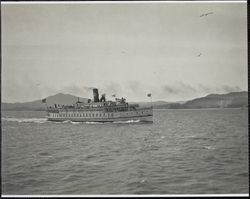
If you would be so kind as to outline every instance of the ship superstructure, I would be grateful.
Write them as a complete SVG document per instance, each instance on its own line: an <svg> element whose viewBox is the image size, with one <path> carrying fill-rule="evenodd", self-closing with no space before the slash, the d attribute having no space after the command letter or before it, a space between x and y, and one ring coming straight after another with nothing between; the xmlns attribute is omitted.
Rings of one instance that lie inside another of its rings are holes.
<svg viewBox="0 0 250 199"><path fill-rule="evenodd" d="M104 122L125 121L136 120L148 122L153 122L153 110L152 106L148 107L141 108L138 104L131 104L127 103L125 98L120 98L122 99L116 98L114 102L113 100L106 101L106 97L103 93L100 99L99 96L98 89L94 87L93 92L93 102L90 98L87 103L78 101L72 105L55 105L55 107L47 107L47 117L49 121L67 121L67 120L75 122Z"/></svg>

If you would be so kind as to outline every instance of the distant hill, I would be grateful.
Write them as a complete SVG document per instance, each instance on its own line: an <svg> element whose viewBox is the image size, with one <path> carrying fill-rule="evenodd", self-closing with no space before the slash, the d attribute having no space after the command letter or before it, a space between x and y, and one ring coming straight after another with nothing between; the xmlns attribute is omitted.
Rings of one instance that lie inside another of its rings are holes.
<svg viewBox="0 0 250 199"><path fill-rule="evenodd" d="M244 91L240 92L234 92L226 94L211 94L201 98L198 98L188 101L182 105L182 108L230 108L243 107L247 107L248 105L248 92Z"/></svg>
<svg viewBox="0 0 250 199"><path fill-rule="evenodd" d="M181 108L182 104L177 102L173 102L159 101L154 101L156 102L152 102L153 108L156 109L174 109ZM147 107L151 106L151 102L135 102L137 103L142 107Z"/></svg>
<svg viewBox="0 0 250 199"><path fill-rule="evenodd" d="M248 93L246 90L241 92L234 92L226 94L211 94L204 97L198 98L184 102L174 102L158 101L152 102L154 109L181 109L204 108L227 108L248 107ZM41 102L43 100L36 100L36 101L21 103L2 103L2 110L45 110L46 104ZM77 97L69 94L64 94L60 93L55 95L47 97L46 100L48 106L54 106L54 104L67 105L74 104L78 100ZM152 104L149 102L136 102L142 107L149 106ZM83 102L87 102L87 98L79 98L79 100Z"/></svg>
<svg viewBox="0 0 250 199"><path fill-rule="evenodd" d="M21 103L2 103L2 110L45 110L47 103L47 106L54 106L54 104L67 105L65 104L70 105L78 101L77 97L69 94L58 93L60 94L53 95L46 98L46 104L44 103L42 103L42 99L29 102ZM87 98L79 98L79 101L86 102L87 102Z"/></svg>
<svg viewBox="0 0 250 199"><path fill-rule="evenodd" d="M167 102L161 101L157 102L153 102L153 108L156 109L182 109L203 108L228 108L247 107L248 105L248 92L244 91L240 92L233 92L226 94L211 94L204 97L198 98L184 102ZM149 104L149 102L146 103Z"/></svg>
<svg viewBox="0 0 250 199"><path fill-rule="evenodd" d="M169 104L169 102L163 101L155 101L153 102L152 103L153 107L163 106L167 106L165 105ZM140 107L147 107L151 106L151 102L129 102L132 103L136 103L140 105Z"/></svg>
<svg viewBox="0 0 250 199"><path fill-rule="evenodd" d="M160 104L154 104L153 107L155 109L180 109L184 106L182 104L177 102L176 103L170 102L172 103Z"/></svg>

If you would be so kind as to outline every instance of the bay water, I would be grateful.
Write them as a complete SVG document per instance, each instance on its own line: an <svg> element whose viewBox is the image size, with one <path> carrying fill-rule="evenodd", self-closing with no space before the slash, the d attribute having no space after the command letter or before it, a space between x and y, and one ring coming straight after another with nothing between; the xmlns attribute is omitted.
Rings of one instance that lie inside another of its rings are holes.
<svg viewBox="0 0 250 199"><path fill-rule="evenodd" d="M154 111L154 120L153 124L139 122L135 121L106 123L48 122L45 117L46 113L42 111L2 111L2 194L9 195L24 195L75 194L80 195L101 194L229 194L248 193L249 172L248 167L248 109L203 109L177 110L163 109Z"/></svg>

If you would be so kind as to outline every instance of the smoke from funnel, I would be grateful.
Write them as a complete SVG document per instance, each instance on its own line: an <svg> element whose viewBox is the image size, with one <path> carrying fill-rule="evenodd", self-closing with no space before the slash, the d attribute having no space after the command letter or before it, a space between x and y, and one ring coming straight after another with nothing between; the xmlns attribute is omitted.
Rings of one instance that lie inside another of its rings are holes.
<svg viewBox="0 0 250 199"><path fill-rule="evenodd" d="M98 88L84 86L85 89L90 90L96 89Z"/></svg>

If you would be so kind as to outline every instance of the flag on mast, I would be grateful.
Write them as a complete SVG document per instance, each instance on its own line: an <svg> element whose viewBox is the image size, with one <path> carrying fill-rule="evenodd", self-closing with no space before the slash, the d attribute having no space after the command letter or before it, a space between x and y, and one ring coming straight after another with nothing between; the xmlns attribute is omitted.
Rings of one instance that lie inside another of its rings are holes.
<svg viewBox="0 0 250 199"><path fill-rule="evenodd" d="M149 97L151 97L151 93L150 93L146 95Z"/></svg>
<svg viewBox="0 0 250 199"><path fill-rule="evenodd" d="M115 93L114 95L113 93L112 97L116 97Z"/></svg>

